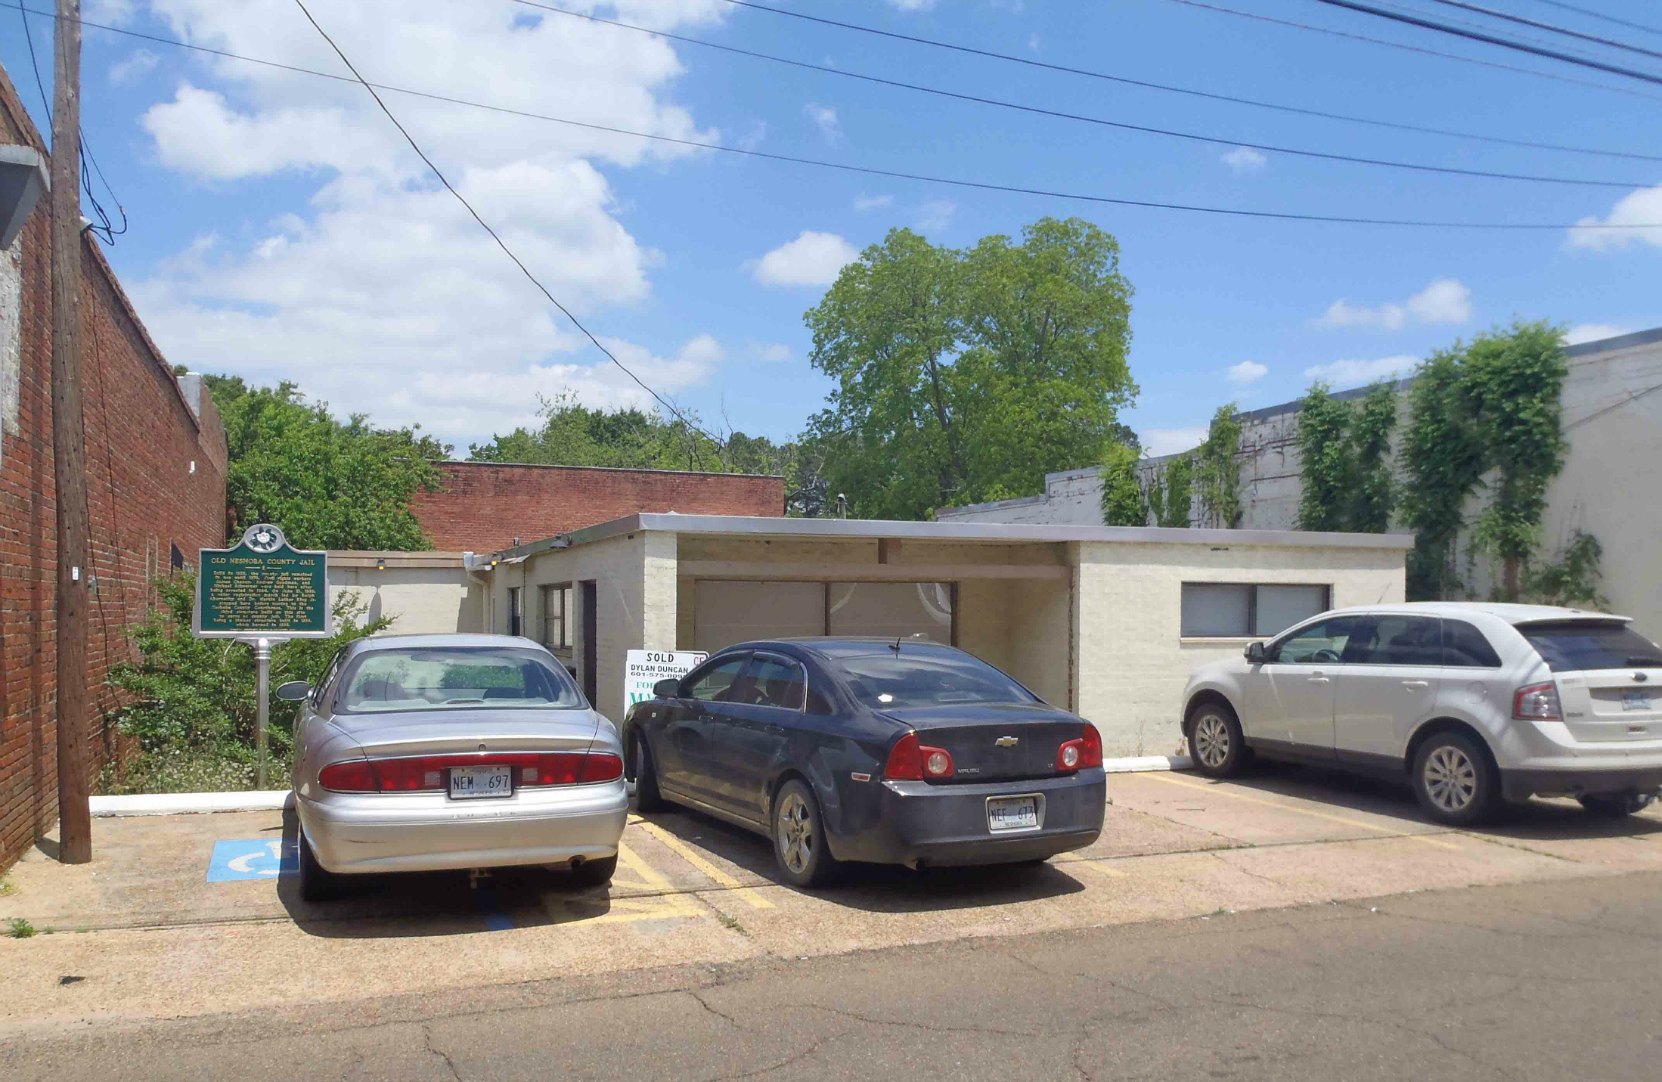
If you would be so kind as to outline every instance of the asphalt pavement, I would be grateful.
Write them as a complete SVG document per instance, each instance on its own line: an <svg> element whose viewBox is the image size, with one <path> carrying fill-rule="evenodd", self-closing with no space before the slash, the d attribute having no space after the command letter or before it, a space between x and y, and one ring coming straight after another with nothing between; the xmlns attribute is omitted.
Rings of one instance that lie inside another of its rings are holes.
<svg viewBox="0 0 1662 1082"><path fill-rule="evenodd" d="M1630 1079L1654 1077L1662 1046L1662 1000L1656 995L1662 936L1662 873L1641 872L1420 893L1242 913L796 958L774 955L719 965L699 964L331 1004L109 1025L95 1022L0 1043L0 1075L10 1079L439 1079L763 1079L933 1078L1230 1079Z"/></svg>

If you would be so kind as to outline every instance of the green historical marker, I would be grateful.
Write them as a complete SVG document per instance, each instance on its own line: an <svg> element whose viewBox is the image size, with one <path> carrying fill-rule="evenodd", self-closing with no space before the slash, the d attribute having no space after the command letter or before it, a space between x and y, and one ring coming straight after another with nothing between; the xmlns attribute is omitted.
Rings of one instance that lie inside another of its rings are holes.
<svg viewBox="0 0 1662 1082"><path fill-rule="evenodd" d="M200 550L193 630L200 637L273 639L330 636L326 552L291 549L280 529L264 523L248 527L236 548Z"/></svg>
<svg viewBox="0 0 1662 1082"><path fill-rule="evenodd" d="M292 549L280 529L267 523L250 526L234 549L200 549L192 630L198 637L239 639L253 646L257 672L256 699L257 786L263 790L267 784L267 742L271 648L275 641L294 638L324 638L332 634L327 578L327 552Z"/></svg>

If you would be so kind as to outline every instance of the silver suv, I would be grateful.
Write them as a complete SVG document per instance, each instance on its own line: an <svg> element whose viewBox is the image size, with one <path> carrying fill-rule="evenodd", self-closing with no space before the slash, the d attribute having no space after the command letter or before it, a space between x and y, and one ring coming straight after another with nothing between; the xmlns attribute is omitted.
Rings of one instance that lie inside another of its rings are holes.
<svg viewBox="0 0 1662 1082"><path fill-rule="evenodd" d="M1268 642L1248 645L1243 658L1207 664L1194 672L1184 693L1183 731L1197 769L1216 778L1235 774L1254 755L1332 765L1409 780L1423 809L1436 821L1464 826L1478 821L1502 800L1522 801L1532 795L1574 795L1590 812L1628 815L1647 806L1662 785L1662 649L1632 629L1628 618L1545 606L1436 602L1334 610L1301 623Z"/></svg>

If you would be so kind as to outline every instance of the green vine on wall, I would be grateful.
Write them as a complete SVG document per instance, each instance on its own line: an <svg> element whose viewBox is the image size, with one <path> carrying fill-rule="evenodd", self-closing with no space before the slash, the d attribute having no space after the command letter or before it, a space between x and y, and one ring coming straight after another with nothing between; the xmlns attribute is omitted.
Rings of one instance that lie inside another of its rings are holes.
<svg viewBox="0 0 1662 1082"><path fill-rule="evenodd" d="M1149 506L1139 481L1138 452L1127 444L1116 442L1110 444L1105 453L1099 474L1102 484L1101 507L1104 524L1122 526L1144 526L1148 522Z"/></svg>
<svg viewBox="0 0 1662 1082"><path fill-rule="evenodd" d="M1403 518L1416 532L1416 547L1409 560L1409 596L1420 598L1458 597L1465 589L1457 574L1456 542L1465 523L1465 503L1479 489L1487 489L1493 497L1474 525L1473 541L1502 567L1497 597L1514 601L1535 588L1528 569L1538 544L1548 485L1562 468L1566 447L1561 424L1561 392L1566 373L1560 331L1543 322L1514 324L1509 330L1480 335L1467 346L1437 352L1419 368L1410 395L1412 418L1402 448L1406 484L1402 502ZM1596 587L1598 555L1596 539L1574 551L1578 562L1571 577L1584 581L1590 559Z"/></svg>
<svg viewBox="0 0 1662 1082"><path fill-rule="evenodd" d="M1210 423L1207 439L1194 453L1196 477L1199 483L1201 521L1204 526L1223 528L1238 528L1243 512L1239 489L1240 483L1240 468L1239 455L1242 426L1234 403L1229 403L1217 409Z"/></svg>
<svg viewBox="0 0 1662 1082"><path fill-rule="evenodd" d="M1298 437L1303 462L1299 528L1310 530L1342 530L1358 532L1383 532L1389 527L1395 496L1389 454L1397 417L1397 398L1394 384L1376 384L1356 405L1333 397L1325 384L1316 383L1302 400L1298 417Z"/></svg>

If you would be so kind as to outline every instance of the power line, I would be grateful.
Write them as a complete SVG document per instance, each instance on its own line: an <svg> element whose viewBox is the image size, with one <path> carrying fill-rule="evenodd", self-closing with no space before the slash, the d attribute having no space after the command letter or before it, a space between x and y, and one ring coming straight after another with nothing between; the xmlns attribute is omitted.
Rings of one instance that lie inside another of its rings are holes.
<svg viewBox="0 0 1662 1082"><path fill-rule="evenodd" d="M1315 0L1315 2L1434 31L1592 69L1599 70L1656 85L1662 85L1661 76L1507 38L1481 31L1454 26L1417 14L1381 8L1351 0Z"/></svg>
<svg viewBox="0 0 1662 1082"><path fill-rule="evenodd" d="M930 47L1125 85L1299 115L1405 131L1525 148L1639 160L1662 161L1662 156L1511 138L1473 132L1366 117L1170 85L1061 64L833 19L746 0L723 0L729 4L809 22Z"/></svg>
<svg viewBox="0 0 1662 1082"><path fill-rule="evenodd" d="M1357 33L1237 9L1201 0L1169 0L1178 4L1246 19L1352 40L1457 62L1641 98L1662 101L1662 94L1656 94L1629 87L1612 85L1578 78L1572 76L1441 51L1422 46L1379 38Z"/></svg>
<svg viewBox="0 0 1662 1082"><path fill-rule="evenodd" d="M89 227L96 234L102 236L107 244L113 245L115 236L127 233L128 221L124 208L96 160L83 134L78 134L77 139L81 151L80 184L98 221ZM52 107L51 100L45 89L28 19L29 11L19 3L20 16L34 81L41 98L48 129L52 128ZM122 224L116 229L109 215L96 196L88 169L89 161L110 196L116 203Z"/></svg>
<svg viewBox="0 0 1662 1082"><path fill-rule="evenodd" d="M1595 19L1604 21L1653 34L1662 35L1662 28L1657 28L1558 0L1535 0L1538 3L1583 15Z"/></svg>
<svg viewBox="0 0 1662 1082"><path fill-rule="evenodd" d="M351 72L353 80L365 88L379 107L433 174L537 289L603 354L618 368L684 424L706 436L719 446L723 441L690 420L683 412L641 379L625 365L565 306L549 290L453 185L387 106L375 89L361 74L327 32L320 26L301 0L294 0L305 17Z"/></svg>
<svg viewBox="0 0 1662 1082"><path fill-rule="evenodd" d="M1248 218L1330 224L1493 231L1561 231L1576 227L1615 232L1644 229L1662 229L1662 223L1583 224L1405 219L1309 214L1187 204L1038 188L910 172L791 155L639 131L534 112L364 80L81 20L81 25L219 57L338 82L366 85L373 89L523 118L690 148L709 150L739 156L861 175L997 193L1022 195L1087 203ZM16 4L0 3L5 8Z"/></svg>
<svg viewBox="0 0 1662 1082"><path fill-rule="evenodd" d="M1662 60L1662 52L1624 43L1610 39L1551 24L1460 0L1431 0L1440 5L1473 12L1504 21L1543 30L1607 47L1631 52Z"/></svg>
<svg viewBox="0 0 1662 1082"><path fill-rule="evenodd" d="M1114 120L942 89L778 56L653 29L561 8L533 0L510 0L521 5L678 42L882 86L912 91L944 98L1115 129L1229 147L1238 147L1321 160L1421 172L1523 182L1631 189L1649 186L1650 181L1602 180L1469 169L1351 155L1261 143Z"/></svg>

